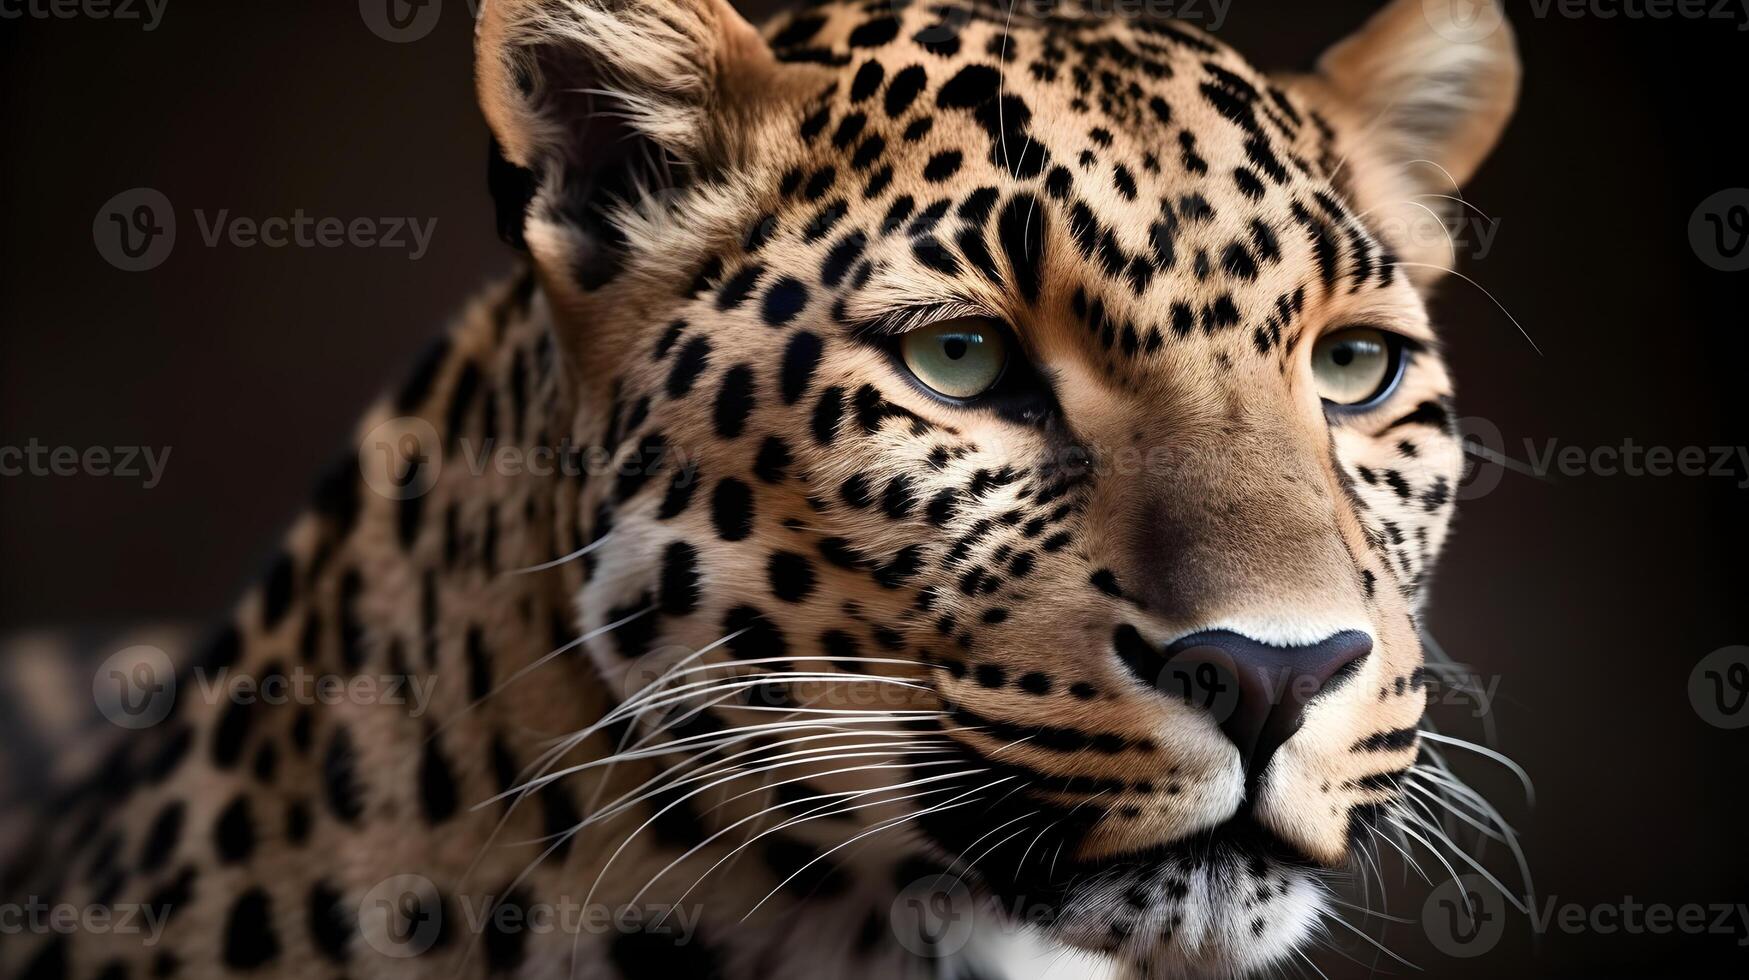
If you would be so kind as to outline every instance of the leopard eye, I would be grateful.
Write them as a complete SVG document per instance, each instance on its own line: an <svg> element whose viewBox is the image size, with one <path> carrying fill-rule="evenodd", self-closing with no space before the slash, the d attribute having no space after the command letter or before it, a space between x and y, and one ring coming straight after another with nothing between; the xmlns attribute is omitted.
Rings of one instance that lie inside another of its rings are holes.
<svg viewBox="0 0 1749 980"><path fill-rule="evenodd" d="M1313 375L1319 395L1324 401L1338 406L1353 407L1368 405L1382 400L1392 392L1401 376L1401 344L1394 342L1391 335L1378 329L1358 327L1334 332L1320 339L1314 347L1312 358Z"/></svg>
<svg viewBox="0 0 1749 980"><path fill-rule="evenodd" d="M919 381L942 396L953 399L972 399L992 389L1002 377L1009 358L1008 342L1000 326L985 317L962 317L925 326L905 333L900 340L900 353L906 366Z"/></svg>

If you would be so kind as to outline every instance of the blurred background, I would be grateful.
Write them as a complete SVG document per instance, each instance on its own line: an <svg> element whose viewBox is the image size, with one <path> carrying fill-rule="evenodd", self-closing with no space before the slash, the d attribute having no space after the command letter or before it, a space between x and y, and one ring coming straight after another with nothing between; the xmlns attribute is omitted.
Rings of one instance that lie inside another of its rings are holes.
<svg viewBox="0 0 1749 980"><path fill-rule="evenodd" d="M1466 276L1447 281L1435 305L1459 384L1459 409L1481 453L1434 591L1430 637L1470 672L1435 708L1444 730L1495 745L1535 780L1534 807L1504 767L1457 749L1451 761L1520 828L1536 886L1533 919L1513 913L1482 955L1455 959L1422 913L1430 889L1386 852L1387 895L1370 900L1406 922L1365 921L1366 932L1431 976L1566 977L1749 975L1749 911L1693 931L1608 928L1610 908L1749 905L1749 726L1748 640L1749 436L1742 407L1749 378L1749 271L1749 179L1740 137L1749 9L1683 5L1710 16L1629 17L1644 4L1508 3L1527 69L1520 113L1466 196L1476 208L1458 234ZM27 802L72 719L51 708L57 691L89 705L90 666L142 624L197 624L225 610L306 499L314 474L347 443L354 419L477 287L513 266L495 235L485 183L486 135L471 90L471 11L466 0L433 0L399 27L375 3L133 1L130 18L7 4L0 31L0 447L138 448L133 475L0 476L0 626L19 685L0 706L4 781ZM1302 68L1377 6L1360 0L1180 0L1178 11L1267 67ZM400 245L277 248L204 239L222 211L227 217L372 219ZM99 229L115 198L133 207L155 190L178 223L169 255L116 256ZM1604 471L1624 446L1729 459L1728 473L1686 476ZM1316 959L1330 978L1413 972L1355 937ZM1585 462L1543 478L1525 473L1537 456L1577 449ZM1485 861L1518 894L1524 886L1497 846ZM1585 911L1579 928L1562 925L1567 906ZM782 6L747 0L754 17ZM73 629L72 645L40 635Z"/></svg>

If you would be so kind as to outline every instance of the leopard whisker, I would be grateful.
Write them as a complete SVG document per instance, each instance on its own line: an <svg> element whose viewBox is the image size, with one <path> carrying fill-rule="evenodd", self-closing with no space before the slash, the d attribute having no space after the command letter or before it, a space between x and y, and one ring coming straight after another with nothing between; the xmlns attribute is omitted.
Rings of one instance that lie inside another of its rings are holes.
<svg viewBox="0 0 1749 980"><path fill-rule="evenodd" d="M637 836L670 811L709 789L743 776L769 771L768 767L748 771L732 773L728 776L685 794L669 802L626 836L602 866L594 883L585 898L585 905L592 901L594 893L608 869ZM835 758L883 757L877 753L864 753L797 761L769 768L782 768L807 762L829 761ZM872 765L861 767L864 772L884 769L907 769L911 767L907 762L882 765ZM810 773L776 785L813 778Z"/></svg>
<svg viewBox="0 0 1749 980"><path fill-rule="evenodd" d="M427 742L446 731L471 711L545 664L593 639L600 637L655 610L655 606L648 606L618 620L589 631L572 639L520 669L481 697L461 708L452 716L426 736Z"/></svg>
<svg viewBox="0 0 1749 980"><path fill-rule="evenodd" d="M1485 746L1462 739L1424 730L1421 735L1440 743L1467 750L1496 762L1507 769L1515 775L1524 791L1527 805L1535 806L1535 793L1532 781L1528 773L1516 762L1504 754Z"/></svg>
<svg viewBox="0 0 1749 980"><path fill-rule="evenodd" d="M1528 914L1528 905L1521 899L1511 893L1497 877L1478 861L1449 839L1438 827L1417 821L1423 829L1427 830L1447 846L1456 857L1495 887L1504 898L1520 912ZM1438 855L1432 844L1404 825L1403 830L1409 833ZM1458 876L1453 869L1453 880L1457 880ZM1410 815L1405 811L1404 816Z"/></svg>
<svg viewBox="0 0 1749 980"><path fill-rule="evenodd" d="M608 542L614 536L611 531L576 550L558 558L532 566L509 570L506 574L515 575L522 575L540 572L562 565L591 553Z"/></svg>
<svg viewBox="0 0 1749 980"><path fill-rule="evenodd" d="M1400 260L1387 265L1402 267L1418 267L1432 269L1450 274L1466 281L1488 297L1514 325L1539 356L1544 356L1540 348L1524 327L1495 296L1478 282L1462 272L1433 264L1410 262Z"/></svg>
<svg viewBox="0 0 1749 980"><path fill-rule="evenodd" d="M1401 956L1368 935L1365 931L1350 923L1333 910L1319 905L1318 910L1321 916L1340 925L1387 956L1406 967L1419 972L1422 968Z"/></svg>
<svg viewBox="0 0 1749 980"><path fill-rule="evenodd" d="M663 751L651 755L662 755L674 753L680 744L697 740L706 747L719 747L743 741L774 731L805 730L815 726L805 723L775 723L768 725L747 726L725 732L711 732L663 744ZM524 795L561 778L599 766L610 765L618 756L589 760L561 770L542 774L476 804L476 810L513 795ZM899 731L884 733L864 733L850 729L813 737L819 738L885 734L902 735L911 733ZM779 743L775 746L759 746L730 757L726 762L744 755L769 751L773 748L792 743L798 739ZM925 744L914 741L896 741L890 744L916 745ZM735 738L726 738L731 734L739 736ZM717 743L710 739L721 739Z"/></svg>
<svg viewBox="0 0 1749 980"><path fill-rule="evenodd" d="M891 820L858 834L820 854L799 868L752 906L739 921L744 922L768 900L803 871L834 853L869 836L931 814L977 802L973 799L960 802L948 801L915 814L909 814ZM967 792L965 796L997 784L993 783ZM1011 776L1003 780L1015 778Z"/></svg>
<svg viewBox="0 0 1749 980"><path fill-rule="evenodd" d="M823 799L831 801L800 816L760 832L721 858L709 868L670 904L675 905L684 900L707 877L741 850L764 837L811 819L842 814L871 806L886 805L950 790L956 787L939 788L870 803L865 803L828 813L832 806L872 795L911 788L915 786L987 772L983 769L971 769L953 773L935 775L897 785L821 794L803 800L776 804L735 822L715 832L672 861L653 876L648 883L628 900L628 904L635 904L652 885L674 868L718 839L745 824L786 807L796 807Z"/></svg>

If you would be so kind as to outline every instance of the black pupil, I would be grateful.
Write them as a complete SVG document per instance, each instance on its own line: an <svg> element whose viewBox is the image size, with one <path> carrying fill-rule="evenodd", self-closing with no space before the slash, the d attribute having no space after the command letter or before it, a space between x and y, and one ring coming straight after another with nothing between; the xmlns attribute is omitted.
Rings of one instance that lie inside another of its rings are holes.
<svg viewBox="0 0 1749 980"><path fill-rule="evenodd" d="M1349 366L1355 358L1355 350L1351 344L1340 344L1331 351L1331 360L1339 367Z"/></svg>
<svg viewBox="0 0 1749 980"><path fill-rule="evenodd" d="M944 339L942 343L943 351L950 360L958 360L965 356L969 349L968 341L962 337L949 337Z"/></svg>

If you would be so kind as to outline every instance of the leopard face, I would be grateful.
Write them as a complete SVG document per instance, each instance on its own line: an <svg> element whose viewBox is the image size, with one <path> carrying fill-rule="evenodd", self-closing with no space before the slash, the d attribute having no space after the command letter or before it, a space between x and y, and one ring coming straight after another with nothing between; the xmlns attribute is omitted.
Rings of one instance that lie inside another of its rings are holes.
<svg viewBox="0 0 1749 980"><path fill-rule="evenodd" d="M583 629L607 631L594 656L629 698L684 664L722 664L707 712L719 726L873 724L902 762L879 770L822 761L799 768L809 792L872 793L853 826L891 825L1034 917L1054 939L1173 970L1248 970L1282 958L1319 930L1327 878L1405 801L1426 697L1416 614L1450 519L1462 458L1425 294L1451 262L1439 217L1503 129L1518 83L1509 29L1452 41L1435 21L1463 12L1446 3L1397 0L1303 76L1271 76L1192 27L1060 10L1046 19L1012 15L1001 4L813 3L757 32L722 2L493 2L479 28L481 100L503 155L496 172L504 231L531 253L559 330L581 436L614 452L618 475L580 488L588 578L576 599ZM823 846L852 837L841 822L818 834Z"/></svg>

